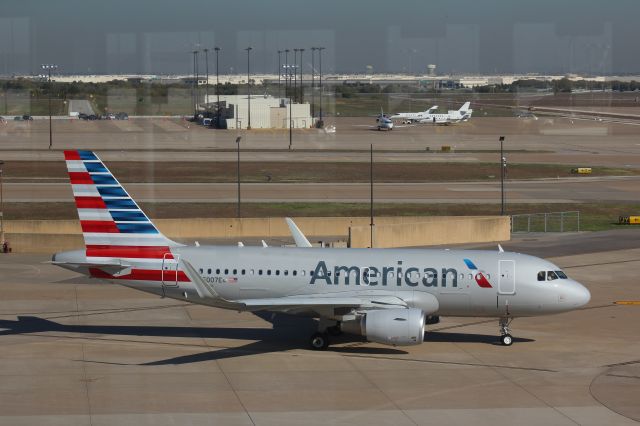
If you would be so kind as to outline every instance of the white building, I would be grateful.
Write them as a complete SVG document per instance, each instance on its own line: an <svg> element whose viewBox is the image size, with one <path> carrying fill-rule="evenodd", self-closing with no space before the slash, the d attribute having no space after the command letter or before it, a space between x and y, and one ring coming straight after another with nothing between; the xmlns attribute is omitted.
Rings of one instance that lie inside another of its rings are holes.
<svg viewBox="0 0 640 426"><path fill-rule="evenodd" d="M315 124L310 112L310 104L307 103L290 105L288 98L275 98L271 96L252 95L250 100L251 116L251 129L280 128L289 128L289 118L291 120L293 128L311 128ZM246 129L248 124L248 112L249 104L247 95L220 95L220 103L226 105L228 110L226 124L228 129ZM209 95L206 104L215 104L217 100L217 95Z"/></svg>

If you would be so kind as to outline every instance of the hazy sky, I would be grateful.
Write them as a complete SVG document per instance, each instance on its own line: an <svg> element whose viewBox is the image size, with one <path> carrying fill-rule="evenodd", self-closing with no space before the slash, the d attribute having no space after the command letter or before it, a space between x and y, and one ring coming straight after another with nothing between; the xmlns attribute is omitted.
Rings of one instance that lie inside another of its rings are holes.
<svg viewBox="0 0 640 426"><path fill-rule="evenodd" d="M640 0L613 0L606 2L587 0L477 0L437 1L413 0L379 1L327 0L311 2L287 0L208 0L3 0L0 9L0 74L39 73L40 64L51 62L58 64L62 73L108 73L187 74L192 71L193 48L221 47L220 72L247 72L245 47L251 46L251 72L277 72L278 50L304 48L303 59L305 69L311 70L311 46L324 46L323 70L329 72L366 72L368 65L376 72L424 72L428 64L436 64L440 73L472 73L590 73L595 74L640 73L640 24ZM214 54L210 51L210 73L215 71Z"/></svg>

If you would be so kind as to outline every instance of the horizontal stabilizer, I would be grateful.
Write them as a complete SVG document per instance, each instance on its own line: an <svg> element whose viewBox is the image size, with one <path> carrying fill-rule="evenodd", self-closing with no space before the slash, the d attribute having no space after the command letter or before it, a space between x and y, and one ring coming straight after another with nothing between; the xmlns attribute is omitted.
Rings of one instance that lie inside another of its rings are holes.
<svg viewBox="0 0 640 426"><path fill-rule="evenodd" d="M99 269L108 274L113 276L128 275L131 271L131 265L127 264L119 263L108 263L86 262L71 262L55 261L51 261L46 263L48 263L68 269L73 270L77 270L81 268L94 268Z"/></svg>

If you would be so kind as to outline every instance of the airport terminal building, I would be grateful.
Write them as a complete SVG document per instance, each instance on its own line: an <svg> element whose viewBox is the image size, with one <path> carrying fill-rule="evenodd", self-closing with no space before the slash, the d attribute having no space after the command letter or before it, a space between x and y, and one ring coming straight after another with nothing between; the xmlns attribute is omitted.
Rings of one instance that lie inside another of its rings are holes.
<svg viewBox="0 0 640 426"><path fill-rule="evenodd" d="M277 98L266 95L251 95L250 101L251 123L251 129L281 129L289 127L289 118L293 128L310 128L314 126L314 120L311 115L309 103L291 104L287 98ZM226 109L226 129L246 129L248 124L249 99L247 95L220 95L220 107ZM209 95L206 99L206 109L216 109L217 95Z"/></svg>

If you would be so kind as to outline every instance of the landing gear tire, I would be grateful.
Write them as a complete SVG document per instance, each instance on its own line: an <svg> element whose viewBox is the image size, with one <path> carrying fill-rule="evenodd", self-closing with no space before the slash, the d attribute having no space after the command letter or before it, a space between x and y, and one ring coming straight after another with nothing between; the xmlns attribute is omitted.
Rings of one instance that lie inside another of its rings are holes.
<svg viewBox="0 0 640 426"><path fill-rule="evenodd" d="M321 350L326 350L329 345L329 337L327 333L322 333L318 332L311 335L310 343L311 349L320 351Z"/></svg>
<svg viewBox="0 0 640 426"><path fill-rule="evenodd" d="M514 318L510 317L504 317L499 319L500 337L500 341L503 346L510 346L513 342L513 338L510 333L510 325Z"/></svg>
<svg viewBox="0 0 640 426"><path fill-rule="evenodd" d="M513 342L513 339L511 335L509 334L505 334L500 337L501 344L504 346L511 346Z"/></svg>

